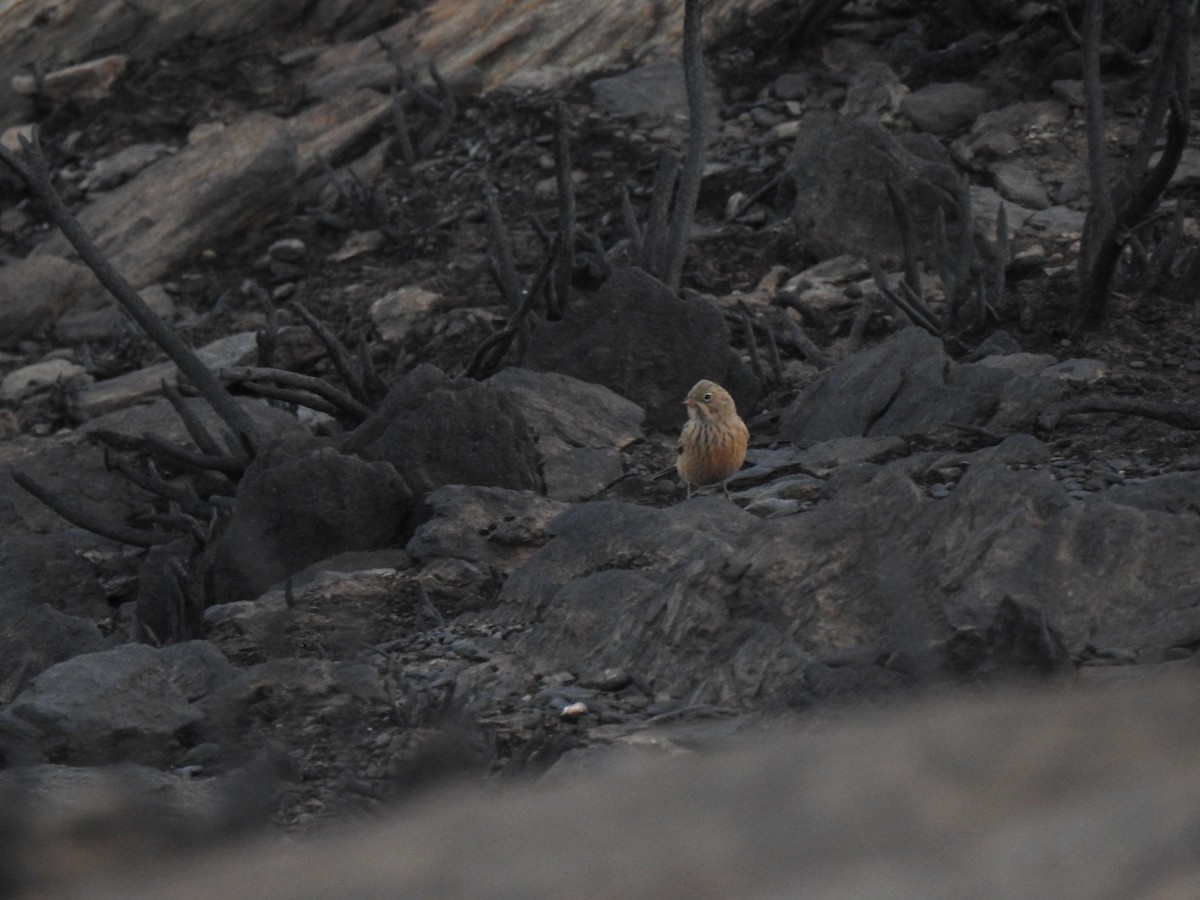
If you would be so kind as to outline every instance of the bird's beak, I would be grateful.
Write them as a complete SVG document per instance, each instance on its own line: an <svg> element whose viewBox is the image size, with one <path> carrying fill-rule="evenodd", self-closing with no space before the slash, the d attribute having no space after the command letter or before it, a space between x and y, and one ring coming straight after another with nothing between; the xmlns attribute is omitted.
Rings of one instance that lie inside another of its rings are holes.
<svg viewBox="0 0 1200 900"><path fill-rule="evenodd" d="M683 405L690 408L695 408L697 405L695 400L689 397L683 401Z"/></svg>

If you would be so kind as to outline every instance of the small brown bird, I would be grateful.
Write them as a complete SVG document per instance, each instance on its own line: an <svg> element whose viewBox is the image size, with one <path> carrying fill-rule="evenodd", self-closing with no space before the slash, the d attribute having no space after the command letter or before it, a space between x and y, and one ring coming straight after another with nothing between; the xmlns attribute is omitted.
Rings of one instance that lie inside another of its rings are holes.
<svg viewBox="0 0 1200 900"><path fill-rule="evenodd" d="M687 497L691 498L694 487L719 483L728 497L727 480L741 468L745 458L749 437L748 429L737 413L734 400L726 390L710 380L701 380L689 392L684 402L689 417L682 430L677 447L676 470L687 485Z"/></svg>

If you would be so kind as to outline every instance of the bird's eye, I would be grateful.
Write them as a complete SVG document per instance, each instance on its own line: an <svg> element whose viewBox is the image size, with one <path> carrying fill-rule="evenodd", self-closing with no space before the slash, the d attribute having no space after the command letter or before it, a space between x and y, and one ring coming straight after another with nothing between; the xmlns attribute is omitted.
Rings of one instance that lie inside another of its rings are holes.
<svg viewBox="0 0 1200 900"><path fill-rule="evenodd" d="M705 402L710 402L713 398L712 392L707 392L703 394L702 400Z"/></svg>

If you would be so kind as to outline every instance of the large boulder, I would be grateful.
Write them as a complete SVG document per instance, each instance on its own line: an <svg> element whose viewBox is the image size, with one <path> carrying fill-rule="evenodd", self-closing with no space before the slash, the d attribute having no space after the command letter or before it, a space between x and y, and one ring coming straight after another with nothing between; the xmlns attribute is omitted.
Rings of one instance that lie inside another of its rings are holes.
<svg viewBox="0 0 1200 900"><path fill-rule="evenodd" d="M256 458L239 484L233 515L217 542L213 565L210 604L253 599L275 584L309 564L347 550L366 550L398 545L410 531L416 497L404 478L389 463L368 461L343 454L329 447L280 446Z"/></svg>
<svg viewBox="0 0 1200 900"><path fill-rule="evenodd" d="M545 324L533 333L525 364L531 369L562 373L584 381L599 383L644 408L650 428L675 428L686 418L682 404L688 390L700 379L711 379L728 388L744 411L757 398L758 386L751 384L730 348L730 331L719 308L702 298L679 298L658 280L637 267L617 269L596 294L578 300L561 321Z"/></svg>
<svg viewBox="0 0 1200 900"><path fill-rule="evenodd" d="M464 378L452 379L430 364L421 364L394 385L372 420L362 426L378 433L358 450L365 459L391 463L413 489L422 494L446 484L469 484L507 488L515 490L540 489L541 483L537 468L537 450L521 408L502 390Z"/></svg>

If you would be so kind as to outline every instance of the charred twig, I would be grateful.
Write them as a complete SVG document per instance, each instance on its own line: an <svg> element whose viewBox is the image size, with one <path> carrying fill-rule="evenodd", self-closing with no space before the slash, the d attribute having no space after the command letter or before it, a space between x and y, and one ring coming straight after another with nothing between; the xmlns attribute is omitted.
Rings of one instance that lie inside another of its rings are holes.
<svg viewBox="0 0 1200 900"><path fill-rule="evenodd" d="M683 60L685 83L689 113L689 130L685 158L671 219L670 231L664 259L663 281L671 291L678 292L692 222L702 182L706 146L709 138L709 111L705 87L702 37L701 0L684 0Z"/></svg>
<svg viewBox="0 0 1200 900"><path fill-rule="evenodd" d="M13 480L23 489L67 521L92 533L129 545L147 548L174 540L175 536L167 533L129 527L106 521L90 513L46 488L24 473L14 469L11 473Z"/></svg>
<svg viewBox="0 0 1200 900"><path fill-rule="evenodd" d="M873 306L868 298L864 297L859 299L848 337L848 351L853 352L858 350L861 346L866 327L874 310Z"/></svg>
<svg viewBox="0 0 1200 900"><path fill-rule="evenodd" d="M775 384L784 384L784 373L782 361L777 342L774 333L770 328L765 328L765 339L767 344L768 358L771 366Z"/></svg>
<svg viewBox="0 0 1200 900"><path fill-rule="evenodd" d="M336 419L344 418L345 411L333 404L305 391L285 389L266 384L251 382L244 382L240 386L250 393L287 406L299 406L326 414Z"/></svg>
<svg viewBox="0 0 1200 900"><path fill-rule="evenodd" d="M202 452L213 455L221 455L221 451L216 441L210 434L199 418L187 404L177 388L166 379L162 379L160 383L161 390L172 406L193 441Z"/></svg>
<svg viewBox="0 0 1200 900"><path fill-rule="evenodd" d="M661 278L664 272L664 257L672 196L677 175L678 157L673 149L665 148L660 155L655 175L641 250L641 265L647 272Z"/></svg>
<svg viewBox="0 0 1200 900"><path fill-rule="evenodd" d="M298 300L291 305L326 349L334 366L345 383L351 396L361 403L366 403L369 399L363 384L361 375L345 346L327 326L308 311Z"/></svg>
<svg viewBox="0 0 1200 900"><path fill-rule="evenodd" d="M0 158L16 172L45 205L52 219L86 264L127 313L171 359L234 434L244 436L241 442L254 454L258 445L257 429L248 415L222 386L217 378L204 364L146 304L135 290L98 249L65 205L51 183L47 162L35 136L33 143L22 138L20 156L0 144Z"/></svg>
<svg viewBox="0 0 1200 900"><path fill-rule="evenodd" d="M807 335L799 324L783 309L779 309L776 317L783 327L783 333L803 356L820 369L827 368L829 364L825 356L817 346Z"/></svg>
<svg viewBox="0 0 1200 900"><path fill-rule="evenodd" d="M1151 419L1164 422L1182 430L1200 430L1200 411L1173 404L1156 402L1138 398L1103 396L1086 396L1069 399L1052 405L1039 415L1038 425L1046 430L1054 430L1066 416L1095 413L1113 413Z"/></svg>
<svg viewBox="0 0 1200 900"><path fill-rule="evenodd" d="M393 123L396 132L395 144L405 165L411 168L416 164L417 158L408 127L406 115L395 88L391 86L389 90L390 106Z"/></svg>
<svg viewBox="0 0 1200 900"><path fill-rule="evenodd" d="M766 381L759 353L757 340L754 333L753 318L745 302L739 301L740 313L740 320L752 370L759 383L765 385Z"/></svg>
<svg viewBox="0 0 1200 900"><path fill-rule="evenodd" d="M917 266L915 241L907 202L902 192L891 178L886 178L885 183L901 239L903 251L905 280L914 293L919 296L921 290Z"/></svg>
<svg viewBox="0 0 1200 900"><path fill-rule="evenodd" d="M621 193L622 219L626 232L635 251L635 256L640 253L643 243L643 233L638 221L627 186L623 184Z"/></svg>
<svg viewBox="0 0 1200 900"><path fill-rule="evenodd" d="M553 298L553 304L547 303L547 315L560 318L568 304L575 250L576 209L574 187L571 171L571 160L567 119L562 102L555 100L556 135L555 148L555 162L559 207L559 232L562 238L549 287L549 296Z"/></svg>
<svg viewBox="0 0 1200 900"><path fill-rule="evenodd" d="M357 421L365 420L371 413L370 407L325 381L319 378L285 370L250 367L230 367L221 370L221 377L230 382L259 384L266 382L277 386L311 393L333 405L340 416Z"/></svg>
<svg viewBox="0 0 1200 900"><path fill-rule="evenodd" d="M233 455L214 455L189 451L158 435L151 433L145 433L142 440L177 463L204 471L216 471L239 477L244 471L248 463L244 457Z"/></svg>
<svg viewBox="0 0 1200 900"><path fill-rule="evenodd" d="M650 208L646 215L646 227L643 231L642 248L642 268L656 277L661 277L664 272L668 224L671 220L671 201L678 172L679 156L670 148L665 148L659 155L659 165L654 171L654 185L650 190Z"/></svg>
<svg viewBox="0 0 1200 900"><path fill-rule="evenodd" d="M1100 236L1089 268L1082 283L1079 305L1081 325L1091 327L1103 320L1107 311L1108 286L1125 243L1129 228L1153 208L1178 165L1187 142L1190 121L1179 97L1173 97L1170 106L1167 133L1167 142L1159 161L1125 203L1107 231Z"/></svg>
<svg viewBox="0 0 1200 900"><path fill-rule="evenodd" d="M494 184L488 182L484 189L488 218L491 225L493 237L492 254L496 277L511 313L515 314L523 302L523 296L515 264L511 241L499 207L497 190Z"/></svg>
<svg viewBox="0 0 1200 900"><path fill-rule="evenodd" d="M457 113L457 103L450 85L444 80L434 62L430 61L428 67L430 76L438 90L440 105L437 121L431 131L420 140L418 147L418 152L421 158L427 158L448 135Z"/></svg>
<svg viewBox="0 0 1200 900"><path fill-rule="evenodd" d="M120 473L124 478L142 489L177 505L189 514L208 518L213 513L213 507L198 496L191 484L186 481L179 485L172 484L164 480L152 463L149 463L149 473L143 472L116 456L111 456L105 447L105 457L106 465Z"/></svg>
<svg viewBox="0 0 1200 900"><path fill-rule="evenodd" d="M904 295L902 291L895 291L890 287L877 259L872 255L868 255L867 261L876 285L883 297L903 313L914 324L924 329L934 336L941 337L941 330L930 314L914 305L909 298Z"/></svg>
<svg viewBox="0 0 1200 900"><path fill-rule="evenodd" d="M781 175L776 175L743 199L735 209L728 215L726 220L732 222L743 216L768 193L772 190L778 188L785 176Z"/></svg>
<svg viewBox="0 0 1200 900"><path fill-rule="evenodd" d="M526 317L532 308L535 299L548 279L558 255L559 247L559 236L556 236L530 288L525 294L522 304L503 329L482 341L476 350L467 368L466 376L479 379L486 377L494 372L523 326Z"/></svg>

